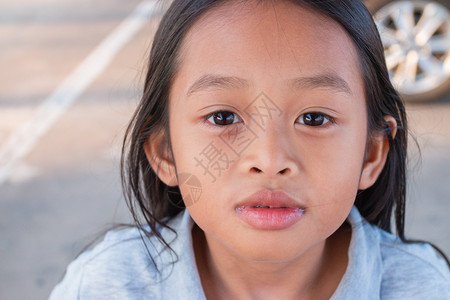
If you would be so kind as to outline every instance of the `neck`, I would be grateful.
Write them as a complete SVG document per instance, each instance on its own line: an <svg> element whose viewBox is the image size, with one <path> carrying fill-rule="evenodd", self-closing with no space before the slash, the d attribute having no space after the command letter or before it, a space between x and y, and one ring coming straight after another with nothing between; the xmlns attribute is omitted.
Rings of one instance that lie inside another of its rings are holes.
<svg viewBox="0 0 450 300"><path fill-rule="evenodd" d="M195 255L200 276L205 294L208 299L309 299L329 299L337 287L346 269L348 260L347 251L350 239L349 230L345 230L346 226L342 227L328 239L314 246L298 256L287 261L278 261L274 262L250 260L237 254L213 238L207 235L198 227L194 225L193 234Z"/></svg>

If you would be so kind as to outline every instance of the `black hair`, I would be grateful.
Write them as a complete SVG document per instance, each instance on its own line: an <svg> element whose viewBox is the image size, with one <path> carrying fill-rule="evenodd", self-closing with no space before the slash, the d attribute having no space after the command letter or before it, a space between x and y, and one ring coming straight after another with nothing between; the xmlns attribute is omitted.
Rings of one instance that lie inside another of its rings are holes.
<svg viewBox="0 0 450 300"><path fill-rule="evenodd" d="M179 64L181 45L186 34L199 17L216 6L223 5L231 0L174 0L163 17L154 38L150 54L142 98L127 129L123 145L121 165L122 173L122 182L127 203L137 226L148 225L149 229L143 232L148 236L154 236L169 249L173 251L161 235L158 229L165 227L173 231L167 224L169 220L185 208L178 187L169 187L157 177L158 170L152 170L143 147L149 140L158 136L163 138L157 153L173 161L170 138L169 123L169 90ZM396 235L404 242L412 242L405 238L406 165L408 128L404 104L401 98L390 82L380 37L370 13L360 0L289 0L292 2L326 16L339 23L348 33L358 52L364 84L368 123L368 141L380 132L386 134L389 142L389 150L384 168L373 186L365 190L358 191L354 204L368 222L392 233L391 218L394 213ZM391 129L385 121L384 116L392 116L397 121L396 136L392 136ZM444 256L441 250L436 249Z"/></svg>

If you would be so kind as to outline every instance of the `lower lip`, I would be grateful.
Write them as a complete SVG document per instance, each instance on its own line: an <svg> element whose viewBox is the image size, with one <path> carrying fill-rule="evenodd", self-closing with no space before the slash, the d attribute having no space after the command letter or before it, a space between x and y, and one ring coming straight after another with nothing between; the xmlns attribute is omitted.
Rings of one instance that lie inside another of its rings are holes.
<svg viewBox="0 0 450 300"><path fill-rule="evenodd" d="M266 230L278 230L285 229L291 226L300 220L304 214L304 209L291 207L285 208L264 208L249 206L242 206L244 207L239 207L235 210L238 216L244 221L253 227L257 229Z"/></svg>

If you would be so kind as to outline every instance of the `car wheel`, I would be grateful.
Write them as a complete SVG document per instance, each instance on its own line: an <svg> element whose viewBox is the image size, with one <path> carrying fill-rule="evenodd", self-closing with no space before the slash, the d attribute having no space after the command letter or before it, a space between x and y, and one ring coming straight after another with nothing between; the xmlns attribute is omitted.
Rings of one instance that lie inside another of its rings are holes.
<svg viewBox="0 0 450 300"><path fill-rule="evenodd" d="M434 99L449 91L450 85L450 10L448 1L377 1L372 7L373 16L379 30L384 47L387 67L394 85L407 101L425 101Z"/></svg>

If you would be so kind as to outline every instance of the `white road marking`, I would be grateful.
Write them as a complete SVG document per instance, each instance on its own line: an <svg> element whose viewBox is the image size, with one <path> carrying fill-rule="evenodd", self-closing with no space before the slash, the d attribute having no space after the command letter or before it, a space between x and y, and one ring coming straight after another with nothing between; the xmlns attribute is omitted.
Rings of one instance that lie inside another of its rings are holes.
<svg viewBox="0 0 450 300"><path fill-rule="evenodd" d="M8 181L14 184L20 184L29 180L37 176L38 176L39 172L38 169L32 166L21 163L20 163L16 165L15 164L14 171L10 173L8 177Z"/></svg>
<svg viewBox="0 0 450 300"><path fill-rule="evenodd" d="M60 85L36 110L36 111L30 119L11 134L0 150L0 185L6 181L14 167L30 152L39 140L51 127L57 120L84 91L101 73L109 64L116 55L131 39L148 20L149 22L149 17L156 13L159 9L156 1L143 1L122 21L114 31L110 33Z"/></svg>

